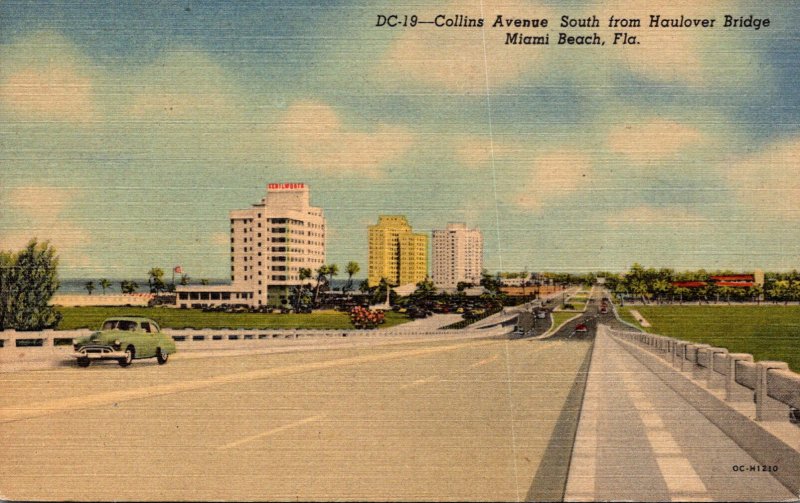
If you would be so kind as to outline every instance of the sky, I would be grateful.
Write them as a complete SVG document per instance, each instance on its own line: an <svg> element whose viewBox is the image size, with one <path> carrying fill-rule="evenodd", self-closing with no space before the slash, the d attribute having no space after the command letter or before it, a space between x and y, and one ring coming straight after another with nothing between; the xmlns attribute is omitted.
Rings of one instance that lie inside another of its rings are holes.
<svg viewBox="0 0 800 503"><path fill-rule="evenodd" d="M142 278L150 268L180 265L193 279L228 277L228 211L258 203L270 182L304 182L310 185L312 204L324 208L328 224L328 261L342 265L353 259L367 269L367 228L381 214L405 214L416 231L426 232L459 221L483 230L486 268L492 271L554 271L625 270L635 261L652 267L785 270L797 268L800 249L800 42L800 2L672 1L452 1L356 2L44 1L0 0L0 249L17 249L33 237L50 241L59 251L61 277ZM723 18L725 14L771 18L768 29L638 29L639 45L612 47L613 28L574 29L575 34L598 32L608 42L602 47L555 46L561 16L594 16L604 21L612 14L649 20L649 15ZM496 16L550 19L551 47L505 46L505 30L489 27ZM377 15L394 13L432 20L438 13L488 19L485 28L377 28Z"/></svg>

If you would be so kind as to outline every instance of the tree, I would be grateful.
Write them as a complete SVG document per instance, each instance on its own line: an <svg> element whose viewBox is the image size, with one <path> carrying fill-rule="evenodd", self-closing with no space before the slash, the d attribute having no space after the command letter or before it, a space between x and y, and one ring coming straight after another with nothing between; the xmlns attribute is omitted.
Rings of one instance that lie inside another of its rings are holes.
<svg viewBox="0 0 800 503"><path fill-rule="evenodd" d="M332 264L328 265L328 277L329 275L328 285L329 289L333 289L333 277L337 275L339 271L338 266L337 264Z"/></svg>
<svg viewBox="0 0 800 503"><path fill-rule="evenodd" d="M428 278L416 284L416 289L412 295L415 299L424 300L430 300L434 296L436 292L436 288L433 282Z"/></svg>
<svg viewBox="0 0 800 503"><path fill-rule="evenodd" d="M349 261L346 266L346 272L348 275L348 279L347 283L345 287L345 291L349 291L353 285L353 276L360 271L360 267L358 263L354 261Z"/></svg>
<svg viewBox="0 0 800 503"><path fill-rule="evenodd" d="M48 303L59 286L57 273L58 259L54 248L47 242L39 243L34 239L20 252L0 253L0 329L11 328L18 330L37 330L56 326L62 316Z"/></svg>
<svg viewBox="0 0 800 503"><path fill-rule="evenodd" d="M182 274L179 281L179 284L184 286L188 285L190 281L190 277L186 274Z"/></svg>
<svg viewBox="0 0 800 503"><path fill-rule="evenodd" d="M103 295L105 295L106 291L106 289L111 288L112 284L108 279L104 278L103 278L99 280L99 284L102 289Z"/></svg>
<svg viewBox="0 0 800 503"><path fill-rule="evenodd" d="M203 279L200 279L200 284L203 285L207 285L209 284L209 280L205 278L201 278Z"/></svg>
<svg viewBox="0 0 800 503"><path fill-rule="evenodd" d="M484 269L481 274L480 286L481 285L492 294L497 294L502 284L501 280L497 277L491 275Z"/></svg>
<svg viewBox="0 0 800 503"><path fill-rule="evenodd" d="M319 294L322 283L327 280L327 276L329 272L329 265L321 265L317 271L316 282L314 298L314 304L318 305Z"/></svg>
<svg viewBox="0 0 800 503"><path fill-rule="evenodd" d="M311 269L309 268L300 268L298 272L298 276L301 283L306 280L310 279L312 277L313 273Z"/></svg>
<svg viewBox="0 0 800 503"><path fill-rule="evenodd" d="M157 294L167 289L163 280L164 274L163 269L159 268L151 268L148 272L148 285L151 293L155 293Z"/></svg>
<svg viewBox="0 0 800 503"><path fill-rule="evenodd" d="M125 294L130 294L135 293L139 286L135 281L124 280L120 282L121 292Z"/></svg>
<svg viewBox="0 0 800 503"><path fill-rule="evenodd" d="M96 288L93 281L89 281L85 283L84 287L87 291L90 296L92 293Z"/></svg>

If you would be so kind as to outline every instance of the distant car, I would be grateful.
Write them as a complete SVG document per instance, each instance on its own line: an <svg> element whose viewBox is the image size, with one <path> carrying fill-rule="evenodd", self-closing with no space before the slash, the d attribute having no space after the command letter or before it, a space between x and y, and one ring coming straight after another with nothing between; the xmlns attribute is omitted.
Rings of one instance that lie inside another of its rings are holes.
<svg viewBox="0 0 800 503"><path fill-rule="evenodd" d="M588 331L588 327L584 324L578 324L575 329L575 333L580 334L589 332Z"/></svg>
<svg viewBox="0 0 800 503"><path fill-rule="evenodd" d="M542 310L536 312L536 317L539 319L545 319L548 311Z"/></svg>
<svg viewBox="0 0 800 503"><path fill-rule="evenodd" d="M606 314L608 313L608 309L607 306L603 305L599 310L601 314Z"/></svg>
<svg viewBox="0 0 800 503"><path fill-rule="evenodd" d="M177 351L173 338L161 332L157 323L150 319L142 317L119 317L106 319L99 330L88 336L73 340L74 357L80 367L88 367L93 360L117 360L120 366L125 367L129 366L134 359L150 358L155 357L160 365L167 363L169 356Z"/></svg>

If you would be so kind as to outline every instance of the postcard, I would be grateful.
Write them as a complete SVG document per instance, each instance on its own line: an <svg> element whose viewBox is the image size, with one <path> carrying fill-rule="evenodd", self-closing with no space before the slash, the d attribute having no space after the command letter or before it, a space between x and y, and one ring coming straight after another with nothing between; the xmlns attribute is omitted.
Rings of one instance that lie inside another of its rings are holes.
<svg viewBox="0 0 800 503"><path fill-rule="evenodd" d="M0 2L0 405L0 499L16 501L792 501L800 499L800 50L800 4L791 1L475 0L426 1L6 0Z"/></svg>

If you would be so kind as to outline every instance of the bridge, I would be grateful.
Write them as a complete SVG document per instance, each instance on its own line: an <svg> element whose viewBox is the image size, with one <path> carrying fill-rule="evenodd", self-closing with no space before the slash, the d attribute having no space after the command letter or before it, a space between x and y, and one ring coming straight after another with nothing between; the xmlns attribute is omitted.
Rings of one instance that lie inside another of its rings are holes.
<svg viewBox="0 0 800 503"><path fill-rule="evenodd" d="M792 386L794 375L775 364L753 363L742 355L730 355L721 350L634 332L611 313L600 314L594 301L579 318L548 334L512 339L505 323L517 313L501 313L465 331L435 331L450 320L425 320L385 333L356 334L347 332L268 337L225 339L188 340L167 366L141 360L126 368L101 363L82 370L69 363L0 373L0 496L6 499L115 500L368 500L595 501L599 500L688 501L779 501L797 499L800 473L800 429L787 419L799 389ZM214 343L237 344L238 349L215 349ZM578 322L588 326L586 334L575 332Z"/></svg>

